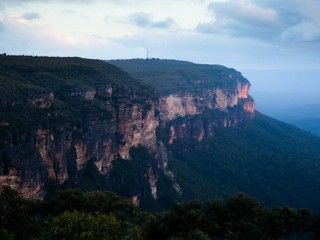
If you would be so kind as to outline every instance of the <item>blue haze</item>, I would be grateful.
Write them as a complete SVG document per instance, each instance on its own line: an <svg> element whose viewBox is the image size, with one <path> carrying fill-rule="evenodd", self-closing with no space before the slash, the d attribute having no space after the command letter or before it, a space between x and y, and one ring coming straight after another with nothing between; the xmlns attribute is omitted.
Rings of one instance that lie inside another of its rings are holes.
<svg viewBox="0 0 320 240"><path fill-rule="evenodd" d="M251 85L250 94L254 97L257 110L269 116L282 120L309 118L320 118L320 70L242 70L242 74L250 81Z"/></svg>

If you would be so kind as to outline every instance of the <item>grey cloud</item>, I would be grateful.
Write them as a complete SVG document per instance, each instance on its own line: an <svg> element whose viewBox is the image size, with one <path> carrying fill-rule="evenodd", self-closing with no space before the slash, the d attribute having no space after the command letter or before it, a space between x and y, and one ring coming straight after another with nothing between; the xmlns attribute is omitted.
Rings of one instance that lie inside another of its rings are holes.
<svg viewBox="0 0 320 240"><path fill-rule="evenodd" d="M143 28L153 28L164 29L168 29L172 27L174 23L174 21L171 17L170 19L169 17L163 20L159 21L155 21L153 20L151 15L146 13L140 12L141 13L136 13L132 14L129 18L129 20L137 26Z"/></svg>
<svg viewBox="0 0 320 240"><path fill-rule="evenodd" d="M151 25L152 23L151 16L149 14L145 13L135 13L130 16L130 20L136 25L140 27L147 27Z"/></svg>
<svg viewBox="0 0 320 240"><path fill-rule="evenodd" d="M29 20L33 20L41 18L40 14L39 14L35 12L27 12L23 14L22 17L23 18Z"/></svg>
<svg viewBox="0 0 320 240"><path fill-rule="evenodd" d="M213 3L209 4L208 9L209 11L214 12L218 19L219 18L226 19L230 21L237 21L245 24L254 25L262 27L272 27L276 24L277 18L277 12L270 8L264 8L258 5L253 4L248 1L232 1L228 2Z"/></svg>
<svg viewBox="0 0 320 240"><path fill-rule="evenodd" d="M183 33L170 32L164 35L151 32L127 36L120 39L113 39L118 43L124 46L132 48L141 48L148 49L152 52L154 57L190 60L195 62L216 63L236 68L248 69L261 68L276 68L283 67L290 68L293 66L318 66L320 60L315 50L310 50L308 59L303 59L303 55L307 55L305 49L300 52L296 50L296 46L289 45L279 46L271 44L267 44L257 39L241 39L217 34L211 35L207 34ZM311 58L314 63L311 63Z"/></svg>
<svg viewBox="0 0 320 240"><path fill-rule="evenodd" d="M196 29L198 32L207 33L226 33L237 36L243 36L263 38L271 38L277 33L277 29L280 24L277 14L273 9L260 7L260 6L251 4L248 2L229 1L231 2L225 2L213 3L209 4L208 9L214 16L216 20L212 20L211 22L199 24Z"/></svg>
<svg viewBox="0 0 320 240"><path fill-rule="evenodd" d="M169 28L174 24L174 20L171 18L166 18L165 20L156 22L152 22L151 27L154 28L168 29Z"/></svg>
<svg viewBox="0 0 320 240"><path fill-rule="evenodd" d="M281 39L285 41L289 41L304 42L302 41L309 42L316 42L320 41L320 26L312 22L308 21L305 21L287 29L281 35Z"/></svg>
<svg viewBox="0 0 320 240"><path fill-rule="evenodd" d="M225 24L222 24L212 20L212 21L205 23L201 23L196 27L196 31L202 33L213 33L220 34L218 33L226 34L230 33L230 29L227 28Z"/></svg>
<svg viewBox="0 0 320 240"><path fill-rule="evenodd" d="M252 25L247 25L240 22L230 22L226 24L222 24L212 21L211 22L198 24L197 28L196 26L196 31L200 33L213 34L231 35L237 37L245 37L258 38L267 40L271 40L277 38L277 36L282 32L278 30L271 28L263 28L258 26Z"/></svg>
<svg viewBox="0 0 320 240"><path fill-rule="evenodd" d="M320 19L314 19L311 9L317 9L320 4L320 0L295 0L289 1L267 0L249 0L245 1L212 2L208 6L208 11L212 13L213 17L212 21L205 23L200 23L195 30L202 33L216 33L227 34L235 36L259 38L267 41L274 40L290 41L294 39L301 41L318 41L318 36ZM320 14L313 14L317 16Z"/></svg>
<svg viewBox="0 0 320 240"><path fill-rule="evenodd" d="M287 1L269 0L268 1L262 0L253 0L251 1L262 7L274 9L277 13L279 21L284 25L288 27L291 26L295 25L304 20L304 17L299 6L299 4L307 5L308 2L316 1L314 0L297 0Z"/></svg>

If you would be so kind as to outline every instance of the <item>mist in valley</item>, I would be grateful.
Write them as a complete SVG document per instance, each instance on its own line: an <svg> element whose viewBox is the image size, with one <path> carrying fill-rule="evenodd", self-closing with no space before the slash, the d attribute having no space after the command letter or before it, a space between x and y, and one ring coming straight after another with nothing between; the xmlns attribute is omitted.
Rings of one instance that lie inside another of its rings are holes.
<svg viewBox="0 0 320 240"><path fill-rule="evenodd" d="M243 70L242 73L251 83L251 95L254 97L257 110L267 115L275 118L295 125L309 131L314 132L314 130L309 128L315 128L315 124L319 128L315 133L320 134L320 96L319 92L320 86L320 70L300 70L290 69L288 70Z"/></svg>

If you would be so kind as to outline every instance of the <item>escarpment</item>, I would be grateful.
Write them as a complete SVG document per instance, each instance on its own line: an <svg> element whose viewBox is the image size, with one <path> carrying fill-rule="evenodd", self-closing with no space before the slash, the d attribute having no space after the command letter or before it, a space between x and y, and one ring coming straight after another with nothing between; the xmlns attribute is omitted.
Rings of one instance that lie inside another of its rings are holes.
<svg viewBox="0 0 320 240"><path fill-rule="evenodd" d="M119 60L111 61L111 63L123 68L135 77L141 79L144 83L149 84L154 87L160 92L159 105L160 124L169 134L167 141L171 145L175 139L182 138L186 139L191 138L202 141L204 137L213 137L215 127L240 127L254 117L255 106L253 98L249 95L250 83L237 71L218 65L204 65L178 61L153 59L149 60L135 59L133 60ZM211 117L209 122L207 116L210 111L215 113L215 117Z"/></svg>
<svg viewBox="0 0 320 240"><path fill-rule="evenodd" d="M71 58L49 58L9 57L1 58L1 78L3 87L1 88L0 137L0 185L7 185L19 191L25 197L30 198L43 196L43 187L51 181L62 184L68 181L70 185L76 186L78 178L77 173L87 165L88 161L93 161L101 174L107 174L112 166L112 161L119 158L130 160L130 149L139 145L148 149L154 153L157 149L157 140L155 132L159 122L156 110L158 104L155 90L136 81L127 74L112 65L99 61Z"/></svg>
<svg viewBox="0 0 320 240"><path fill-rule="evenodd" d="M183 190L170 168L170 151L167 147L178 139L194 139L199 142L214 137L216 127L240 127L254 117L254 102L248 93L250 86L249 82L234 70L219 66L215 68L200 65L199 75L191 80L180 68L176 69L161 68L165 76L153 74L154 77L163 78L162 86L154 85L150 77L143 78L141 83L116 67L102 61L73 58L48 58L14 57L0 57L1 83L0 142L0 186L7 185L19 191L24 197L31 198L43 197L45 193L45 185L52 181L74 187L78 185L80 171L86 168L91 161L100 173L109 181L114 181L113 186L122 187L123 183L111 178L114 160L132 160L131 149L141 146L151 155L143 159L141 179L148 183L149 193L155 201L164 197L164 186L169 183L172 190L178 196L183 195ZM136 187L125 194L137 202L147 194L143 186ZM138 69L147 72L148 64L140 63ZM165 137L156 136L159 129L168 133ZM125 172L120 179L128 177ZM166 77L175 80L166 82ZM130 69L123 68L131 74ZM134 76L141 79L142 73L138 76Z"/></svg>
<svg viewBox="0 0 320 240"><path fill-rule="evenodd" d="M254 109L255 111L254 101L248 93L250 85L248 82L243 83L237 82L237 89L220 89L219 87L210 89L203 88L199 91L180 93L176 93L160 97L159 109L162 126L170 130L169 145L177 138L193 138L200 141L205 137L212 137L214 134L214 128L219 126L228 127L236 127L254 117ZM216 117L210 119L210 121L206 121L201 115L205 114L209 111L216 111ZM185 121L181 119L185 117Z"/></svg>

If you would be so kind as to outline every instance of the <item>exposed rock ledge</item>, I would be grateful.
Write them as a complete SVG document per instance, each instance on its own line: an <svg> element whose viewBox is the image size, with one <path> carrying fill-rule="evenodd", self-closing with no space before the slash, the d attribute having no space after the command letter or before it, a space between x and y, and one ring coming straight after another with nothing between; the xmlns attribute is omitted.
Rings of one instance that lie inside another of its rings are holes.
<svg viewBox="0 0 320 240"><path fill-rule="evenodd" d="M160 110L160 118L163 123L170 121L178 117L191 116L198 114L201 114L206 107L210 109L218 109L221 111L227 111L228 107L233 107L239 104L239 99L247 99L250 101L243 101L242 105L244 110L253 114L254 112L254 102L248 93L250 88L250 83L245 83L243 84L238 81L237 88L232 91L224 89L218 88L208 89L204 89L200 92L194 93L191 92L182 94L178 93L160 97L159 112Z"/></svg>

